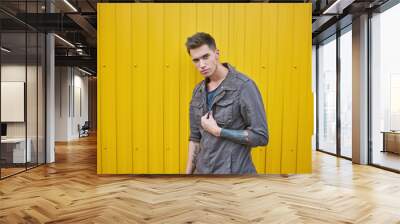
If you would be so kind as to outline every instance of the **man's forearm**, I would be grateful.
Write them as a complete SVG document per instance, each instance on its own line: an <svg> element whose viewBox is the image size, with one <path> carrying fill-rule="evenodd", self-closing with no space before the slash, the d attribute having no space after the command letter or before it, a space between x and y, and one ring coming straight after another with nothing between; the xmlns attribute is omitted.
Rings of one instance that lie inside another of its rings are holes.
<svg viewBox="0 0 400 224"><path fill-rule="evenodd" d="M249 144L248 132L245 130L238 130L226 129L222 128L220 134L221 137L224 138L228 139L234 142L241 144Z"/></svg>
<svg viewBox="0 0 400 224"><path fill-rule="evenodd" d="M187 174L191 174L193 173L195 168L196 168L196 164L198 157L198 155L200 151L200 146L198 142L189 141L189 155L187 164L187 168L186 172Z"/></svg>
<svg viewBox="0 0 400 224"><path fill-rule="evenodd" d="M247 145L253 147L260 146L264 146L268 144L268 134L264 135L263 133L259 134L247 129L245 130L244 130L243 130L221 129L220 136L221 137L232 141L240 144Z"/></svg>
<svg viewBox="0 0 400 224"><path fill-rule="evenodd" d="M200 151L200 147L199 143L195 142L192 142L193 147L194 147L192 159L192 168L191 173L193 173L195 168L196 168L196 164L198 159L198 155Z"/></svg>

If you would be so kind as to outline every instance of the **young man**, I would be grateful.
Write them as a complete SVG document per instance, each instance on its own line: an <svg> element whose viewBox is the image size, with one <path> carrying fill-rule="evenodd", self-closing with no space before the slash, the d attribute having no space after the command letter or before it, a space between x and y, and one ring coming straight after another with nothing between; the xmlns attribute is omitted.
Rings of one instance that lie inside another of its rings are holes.
<svg viewBox="0 0 400 224"><path fill-rule="evenodd" d="M227 63L221 64L219 60L219 51L212 36L206 33L197 33L187 39L186 46L194 64L205 79L194 88L190 106L190 126L189 153L186 174L253 174L257 173L251 158L251 147L267 145L269 137L264 107L260 93L255 83L245 75L237 71Z"/></svg>

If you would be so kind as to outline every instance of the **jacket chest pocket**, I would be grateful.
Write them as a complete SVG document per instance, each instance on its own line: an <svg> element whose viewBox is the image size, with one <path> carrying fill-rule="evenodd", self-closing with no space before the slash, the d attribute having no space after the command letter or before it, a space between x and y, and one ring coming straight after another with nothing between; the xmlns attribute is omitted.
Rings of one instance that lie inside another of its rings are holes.
<svg viewBox="0 0 400 224"><path fill-rule="evenodd" d="M213 110L213 114L215 119L217 123L223 127L227 127L232 123L233 119L233 112L234 100L232 99L223 99L215 103Z"/></svg>
<svg viewBox="0 0 400 224"><path fill-rule="evenodd" d="M203 116L203 105L201 101L199 100L195 100L190 103L190 115L193 120L196 124L200 126L201 117Z"/></svg>

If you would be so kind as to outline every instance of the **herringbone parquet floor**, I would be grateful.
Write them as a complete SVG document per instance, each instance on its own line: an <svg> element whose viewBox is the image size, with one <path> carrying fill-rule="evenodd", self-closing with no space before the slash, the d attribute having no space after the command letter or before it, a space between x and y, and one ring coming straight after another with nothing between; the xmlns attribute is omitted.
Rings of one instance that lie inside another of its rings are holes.
<svg viewBox="0 0 400 224"><path fill-rule="evenodd" d="M56 144L56 163L40 167L0 181L0 223L214 223L378 223L400 223L400 175L368 166L351 165L352 162L317 152L313 156L313 174L284 176L279 175L241 176L195 176L191 177L173 176L148 176L144 175L134 176L96 176L96 138L90 137L82 140L65 144Z"/></svg>

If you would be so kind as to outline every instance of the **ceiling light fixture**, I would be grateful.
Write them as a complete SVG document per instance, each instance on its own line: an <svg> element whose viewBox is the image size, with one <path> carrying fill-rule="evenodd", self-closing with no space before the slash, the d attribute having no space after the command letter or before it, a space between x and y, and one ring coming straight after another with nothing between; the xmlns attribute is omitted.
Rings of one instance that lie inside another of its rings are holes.
<svg viewBox="0 0 400 224"><path fill-rule="evenodd" d="M341 14L337 12L338 10L337 8L338 4L343 0L337 0L325 10L324 11L322 14Z"/></svg>
<svg viewBox="0 0 400 224"><path fill-rule="evenodd" d="M7 53L10 53L12 51L4 47L1 47L1 51L3 51Z"/></svg>
<svg viewBox="0 0 400 224"><path fill-rule="evenodd" d="M82 69L78 67L78 71L79 70L84 73L90 76L94 75L93 74L88 72L88 71Z"/></svg>
<svg viewBox="0 0 400 224"><path fill-rule="evenodd" d="M65 43L73 48L75 48L75 45L74 45L65 39L60 36L56 34L53 35Z"/></svg>
<svg viewBox="0 0 400 224"><path fill-rule="evenodd" d="M78 12L78 10L69 2L67 1L69 0L64 0L64 1L74 12Z"/></svg>

